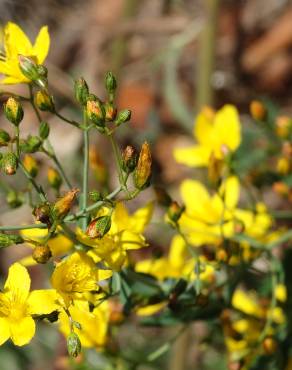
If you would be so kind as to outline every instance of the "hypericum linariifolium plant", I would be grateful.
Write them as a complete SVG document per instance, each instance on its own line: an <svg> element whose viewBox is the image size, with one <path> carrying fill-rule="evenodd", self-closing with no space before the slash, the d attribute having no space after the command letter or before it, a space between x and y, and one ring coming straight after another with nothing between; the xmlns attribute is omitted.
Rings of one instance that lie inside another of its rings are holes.
<svg viewBox="0 0 292 370"><path fill-rule="evenodd" d="M185 179L179 187L181 203L170 196L165 188L158 184L155 188L157 207L164 209L165 217L156 224L166 223L173 236L167 254L156 250L145 259L132 257L130 251L149 246L143 234L152 217L154 202L149 202L131 214L125 204L135 198L150 185L152 159L149 144L145 142L138 153L130 144L121 151L114 134L130 121L131 111L127 109L119 111L115 104L117 81L110 71L105 76L106 101L93 94L83 77L76 79L73 92L84 119L79 122L59 114L50 89L49 74L44 64L51 40L46 26L41 29L34 45L17 25L9 22L4 29L4 48L0 58L0 73L6 75L1 84L26 84L28 93L22 96L5 91L0 92L5 99L3 111L11 125L8 131L0 129L1 167L4 180L22 171L27 184L23 192L5 184L7 202L12 209L26 203L31 206L34 224L0 226L0 246L4 248L25 243L33 249L31 255L12 264L0 296L0 345L10 338L14 344L21 346L29 343L35 334L35 320L44 320L55 323L66 338L69 356L78 357L83 348L101 349L110 362L119 357L123 363L135 368L142 363L155 363L193 321L202 320L209 324L210 330L204 341L220 352L224 343L229 369L262 369L275 364L281 369L289 359L290 333L289 319L286 313L291 285L285 277L288 268L280 257L285 246L287 261L291 259L289 248L292 234L289 225L292 211L277 211L268 207L262 194L268 188L287 204L292 201L291 119L277 114L271 106L254 100L250 108L253 121L246 127L242 125L236 108L228 104L216 112L209 107L203 108L196 118L194 133L196 141L193 146L175 149L173 155L177 162L193 168L201 167L204 181ZM51 124L42 118L43 112L49 112L83 134L83 164L81 184L73 184L50 142ZM177 333L154 351L140 351L138 357L119 349L113 328L130 319L131 315L137 315L140 325L165 327L171 325L179 326ZM116 165L116 174L109 173L102 160L89 146L90 135L104 135L111 147ZM49 280L51 288L30 291L30 277L26 266L37 264L55 264ZM38 135L23 136L22 121L28 106L33 108L39 127ZM36 155L42 153L50 162L46 180L53 192L48 193L39 178L39 165ZM99 190L89 188L88 178L91 169L102 186ZM118 176L118 187L107 192L108 176ZM159 244L166 244L163 236Z"/></svg>

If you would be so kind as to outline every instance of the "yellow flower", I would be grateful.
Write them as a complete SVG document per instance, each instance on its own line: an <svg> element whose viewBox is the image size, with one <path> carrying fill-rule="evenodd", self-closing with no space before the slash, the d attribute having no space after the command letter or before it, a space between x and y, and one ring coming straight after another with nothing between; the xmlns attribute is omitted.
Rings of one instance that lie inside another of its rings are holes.
<svg viewBox="0 0 292 370"><path fill-rule="evenodd" d="M82 301L75 301L73 305L69 308L69 312L73 320L77 322L81 325L81 329L74 328L74 330L79 337L81 342L82 346L86 348L95 348L99 350L103 347L106 342L107 338L108 325L109 315L108 302L106 301L100 304L91 311L90 312L88 302ZM59 316L60 327L60 331L67 337L70 333L70 321L68 316L63 310Z"/></svg>
<svg viewBox="0 0 292 370"><path fill-rule="evenodd" d="M71 240L65 236L61 234L57 234L56 236L52 238L48 241L48 245L52 253L53 257L57 256L61 256L65 254L72 249L73 245ZM47 237L48 231L47 229L34 228L36 229L27 229L21 230L21 236L27 239L38 242L42 245L42 241ZM28 266L35 265L36 263L31 255L26 257L25 257L20 261L23 265ZM31 243L26 243L29 247L34 248L35 246Z"/></svg>
<svg viewBox="0 0 292 370"><path fill-rule="evenodd" d="M83 252L75 252L61 262L57 264L51 278L52 285L62 297L66 306L69 306L72 302L74 300L83 298L83 294L89 292L98 290L98 282L108 278L112 275L112 271L99 269L96 266L92 258Z"/></svg>
<svg viewBox="0 0 292 370"><path fill-rule="evenodd" d="M0 60L0 73L6 76L0 83L7 84L30 83L30 80L25 77L21 72L19 66L18 56L22 55L33 58L37 64L42 64L44 61L48 53L50 44L50 38L47 26L43 26L40 30L35 42L34 46L19 26L9 21L4 28L4 48L5 54Z"/></svg>
<svg viewBox="0 0 292 370"><path fill-rule="evenodd" d="M174 150L174 156L177 162L193 167L204 166L208 166L211 155L213 155L215 159L221 160L230 152L234 152L239 147L241 140L240 122L237 110L233 105L226 105L216 113L209 108L204 108L198 116L194 128L194 136L198 143L197 145L187 148L178 148Z"/></svg>
<svg viewBox="0 0 292 370"><path fill-rule="evenodd" d="M128 250L138 249L147 246L144 236L142 234L147 225L150 221L153 210L153 203L149 203L144 207L139 209L131 215L128 212L123 203L118 203L112 215L111 227L108 233L101 239L96 238L94 239L90 238L79 229L76 231L78 239L83 243L93 248L87 253L93 258L95 262L104 261L112 270L119 270L126 262ZM104 215L108 212L108 209L103 209L98 213L98 217Z"/></svg>
<svg viewBox="0 0 292 370"><path fill-rule="evenodd" d="M258 204L256 212L236 208L239 200L240 188L239 182L237 178L232 176L225 181L214 195L210 195L204 185L197 181L191 180L185 180L181 185L181 195L186 208L179 221L180 228L191 244L195 246L200 246L204 244L219 244L223 237L230 238L238 231L238 226L243 229L244 233L254 238L259 239L265 236L272 222L271 218L267 213L266 209L262 204Z"/></svg>
<svg viewBox="0 0 292 370"><path fill-rule="evenodd" d="M48 314L57 309L57 305L55 304L56 294L54 290L37 290L30 292L30 277L25 267L18 263L14 263L9 269L8 277L4 286L4 291L0 293L0 345L10 338L11 338L14 344L20 346L24 345L30 342L35 332L35 323L32 317L35 314L39 315L44 314Z"/></svg>

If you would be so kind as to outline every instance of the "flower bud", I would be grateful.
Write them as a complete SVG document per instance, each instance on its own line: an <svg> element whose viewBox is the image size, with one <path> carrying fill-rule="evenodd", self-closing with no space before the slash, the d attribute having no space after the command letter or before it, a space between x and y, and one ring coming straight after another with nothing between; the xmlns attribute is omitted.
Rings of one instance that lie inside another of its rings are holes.
<svg viewBox="0 0 292 370"><path fill-rule="evenodd" d="M255 100L251 102L250 107L250 113L252 117L256 120L257 120L261 121L265 119L267 113L266 108L263 104L262 102Z"/></svg>
<svg viewBox="0 0 292 370"><path fill-rule="evenodd" d="M42 121L39 128L39 134L41 138L42 139L44 140L48 138L50 131L50 127L47 122Z"/></svg>
<svg viewBox="0 0 292 370"><path fill-rule="evenodd" d="M21 104L18 99L14 98L15 97L10 97L4 104L4 112L6 117L10 122L16 126L18 126L22 120L24 115L23 109Z"/></svg>
<svg viewBox="0 0 292 370"><path fill-rule="evenodd" d="M66 193L64 196L57 200L53 207L53 215L59 219L63 219L69 212L72 206L77 194L80 190L75 188Z"/></svg>
<svg viewBox="0 0 292 370"><path fill-rule="evenodd" d="M103 199L102 194L98 191L91 191L89 194L90 199L95 202L99 201Z"/></svg>
<svg viewBox="0 0 292 370"><path fill-rule="evenodd" d="M276 132L277 136L284 139L288 137L291 131L292 127L292 122L290 118L286 116L278 116L276 120Z"/></svg>
<svg viewBox="0 0 292 370"><path fill-rule="evenodd" d="M114 94L117 87L117 82L115 77L112 72L111 73L110 71L106 73L105 80L105 85L106 89L109 94Z"/></svg>
<svg viewBox="0 0 292 370"><path fill-rule="evenodd" d="M138 159L138 155L136 151L133 146L128 145L124 150L122 153L122 167L124 171L124 172L129 173L133 172L137 165Z"/></svg>
<svg viewBox="0 0 292 370"><path fill-rule="evenodd" d="M33 156L27 154L24 156L23 163L23 164L28 173L33 177L36 177L38 173L38 166L37 162Z"/></svg>
<svg viewBox="0 0 292 370"><path fill-rule="evenodd" d="M86 111L87 115L89 119L90 120L95 124L102 127L104 126L105 118L105 110L102 103L98 100L89 100L88 102L87 100Z"/></svg>
<svg viewBox="0 0 292 370"><path fill-rule="evenodd" d="M86 105L87 100L89 93L89 89L87 84L84 78L80 77L79 79L75 80L74 87L74 91L75 97L78 103L82 105Z"/></svg>
<svg viewBox="0 0 292 370"><path fill-rule="evenodd" d="M35 261L40 264L44 264L48 262L52 256L52 253L48 245L39 245L35 247L33 251L32 256Z"/></svg>
<svg viewBox="0 0 292 370"><path fill-rule="evenodd" d="M6 196L6 201L10 208L15 209L19 207L23 204L23 198L22 193L20 193L14 190L9 190Z"/></svg>
<svg viewBox="0 0 292 370"><path fill-rule="evenodd" d="M37 136L29 136L25 141L21 142L20 146L22 151L26 153L33 153L37 152L40 148L42 144L42 139Z"/></svg>
<svg viewBox="0 0 292 370"><path fill-rule="evenodd" d="M114 108L113 104L109 102L107 102L104 104L105 116L105 120L108 122L112 122L116 118L117 110L118 109Z"/></svg>
<svg viewBox="0 0 292 370"><path fill-rule="evenodd" d="M67 344L68 354L72 357L76 357L80 354L81 350L81 343L79 338L77 334L73 332L71 332L67 338Z"/></svg>
<svg viewBox="0 0 292 370"><path fill-rule="evenodd" d="M111 217L109 216L101 216L91 221L86 231L86 234L91 238L98 238L100 239L110 230L111 226Z"/></svg>
<svg viewBox="0 0 292 370"><path fill-rule="evenodd" d="M271 355L275 353L277 349L278 346L276 341L273 337L269 336L264 339L262 345L264 350L267 355Z"/></svg>
<svg viewBox="0 0 292 370"><path fill-rule="evenodd" d="M2 129L0 129L0 147L3 146L7 146L7 145L11 139L9 133Z"/></svg>
<svg viewBox="0 0 292 370"><path fill-rule="evenodd" d="M62 179L58 171L55 169L51 167L48 170L47 175L48 181L51 187L56 190L58 191L60 188L62 184Z"/></svg>
<svg viewBox="0 0 292 370"><path fill-rule="evenodd" d="M18 165L18 160L16 156L13 152L8 152L4 154L1 160L2 168L6 175L14 175L16 172Z"/></svg>
<svg viewBox="0 0 292 370"><path fill-rule="evenodd" d="M1 233L0 231L0 247L8 247L15 244L20 244L24 242L23 238L19 235L15 234L9 234Z"/></svg>
<svg viewBox="0 0 292 370"><path fill-rule="evenodd" d="M272 188L274 192L283 196L287 196L289 193L289 187L286 183L279 181L273 184Z"/></svg>
<svg viewBox="0 0 292 370"><path fill-rule="evenodd" d="M180 218L182 214L185 209L185 207L179 206L179 205L176 201L172 201L169 207L168 206L167 214L170 220L176 223Z"/></svg>
<svg viewBox="0 0 292 370"><path fill-rule="evenodd" d="M158 203L163 206L166 207L170 206L170 205L172 201L171 197L168 194L165 190L164 188L160 187L155 187L154 189L156 197Z"/></svg>
<svg viewBox="0 0 292 370"><path fill-rule="evenodd" d="M290 167L290 163L289 159L285 158L286 157L282 157L278 159L276 167L277 168L277 172L282 175L287 175L289 173Z"/></svg>
<svg viewBox="0 0 292 370"><path fill-rule="evenodd" d="M46 111L53 112L55 111L55 108L52 96L48 94L49 93L45 90L41 90L37 91L34 97L34 101L36 106L42 111Z"/></svg>
<svg viewBox="0 0 292 370"><path fill-rule="evenodd" d="M49 225L48 226L49 229L52 224L51 219L51 209L49 204L47 203L43 203L34 208L32 213L35 217L36 221L40 221L39 222Z"/></svg>
<svg viewBox="0 0 292 370"><path fill-rule="evenodd" d="M127 109L125 109L119 112L115 121L116 126L118 126L130 120L131 116L131 111Z"/></svg>
<svg viewBox="0 0 292 370"><path fill-rule="evenodd" d="M147 142L144 142L142 146L138 161L137 166L134 173L134 181L136 188L140 189L141 190L147 187L149 184L151 173L152 160L149 145Z"/></svg>
<svg viewBox="0 0 292 370"><path fill-rule="evenodd" d="M42 88L45 88L47 85L47 71L44 66L38 65L34 59L34 58L21 55L18 56L19 66L21 71L24 76L35 83Z"/></svg>

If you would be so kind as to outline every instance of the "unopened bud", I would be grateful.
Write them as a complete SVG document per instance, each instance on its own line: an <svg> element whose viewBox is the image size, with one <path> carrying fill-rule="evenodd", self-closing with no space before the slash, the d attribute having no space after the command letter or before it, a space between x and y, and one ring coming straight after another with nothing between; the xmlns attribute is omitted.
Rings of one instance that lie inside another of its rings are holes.
<svg viewBox="0 0 292 370"><path fill-rule="evenodd" d="M1 160L2 168L5 174L10 175L14 175L16 172L18 165L18 160L16 156L13 152L8 152L4 154Z"/></svg>
<svg viewBox="0 0 292 370"><path fill-rule="evenodd" d="M10 208L15 209L19 207L23 204L23 198L22 193L20 193L14 190L9 190L6 196L6 201Z"/></svg>
<svg viewBox="0 0 292 370"><path fill-rule="evenodd" d="M36 221L40 221L39 222L49 225L48 226L49 229L52 223L51 220L51 209L49 204L48 203L44 203L39 205L33 209L33 214L35 217Z"/></svg>
<svg viewBox="0 0 292 370"><path fill-rule="evenodd" d="M24 242L23 238L19 235L15 234L9 234L1 233L0 231L0 247L8 247L12 245L19 244L23 243Z"/></svg>
<svg viewBox="0 0 292 370"><path fill-rule="evenodd" d="M38 65L34 59L34 58L21 55L19 55L18 58L19 62L19 66L22 73L26 78L34 82L42 88L45 88L47 85L47 75L46 70L39 65Z"/></svg>
<svg viewBox="0 0 292 370"><path fill-rule="evenodd" d="M264 350L267 355L271 355L275 353L278 347L277 342L274 338L269 336L264 339L262 345Z"/></svg>
<svg viewBox="0 0 292 370"><path fill-rule="evenodd" d="M286 183L279 181L280 182L275 182L272 187L273 191L281 195L287 196L289 193L289 187Z"/></svg>
<svg viewBox="0 0 292 370"><path fill-rule="evenodd" d="M33 153L37 152L40 148L42 144L42 141L40 137L36 136L29 136L26 140L22 142L20 146L22 151L26 153Z"/></svg>
<svg viewBox="0 0 292 370"><path fill-rule="evenodd" d="M23 162L23 164L28 173L33 177L36 177L38 173L38 165L36 159L30 155L26 154L24 157Z"/></svg>
<svg viewBox="0 0 292 370"><path fill-rule="evenodd" d="M256 120L257 120L261 121L265 119L267 112L265 107L262 102L255 100L250 103L250 113L252 117Z"/></svg>
<svg viewBox="0 0 292 370"><path fill-rule="evenodd" d="M55 108L52 96L48 94L49 93L45 90L39 90L35 95L34 100L35 104L41 111L45 111L54 112L55 110Z"/></svg>
<svg viewBox="0 0 292 370"><path fill-rule="evenodd" d="M117 87L117 82L115 77L112 72L110 72L110 71L106 73L105 80L105 85L106 89L109 94L114 94L115 91Z"/></svg>
<svg viewBox="0 0 292 370"><path fill-rule="evenodd" d="M48 181L51 187L56 190L58 191L60 188L62 184L62 179L58 171L55 169L51 167L48 170L47 175Z"/></svg>
<svg viewBox="0 0 292 370"><path fill-rule="evenodd" d="M219 248L216 252L216 259L221 262L225 262L227 261L229 256L228 255L228 254L224 248Z"/></svg>
<svg viewBox="0 0 292 370"><path fill-rule="evenodd" d="M104 126L105 118L105 110L102 103L98 100L88 100L86 106L86 112L89 119L90 120L95 124L102 127Z"/></svg>
<svg viewBox="0 0 292 370"><path fill-rule="evenodd" d="M163 206L166 207L170 206L172 200L168 193L166 192L164 188L160 187L155 187L154 189L156 197L158 203Z"/></svg>
<svg viewBox="0 0 292 370"><path fill-rule="evenodd" d="M16 126L18 126L22 120L24 115L23 109L21 104L18 99L14 98L15 97L10 97L4 104L4 112L6 117L10 122Z"/></svg>
<svg viewBox="0 0 292 370"><path fill-rule="evenodd" d="M86 234L91 238L98 238L100 239L110 230L111 226L111 217L109 216L101 216L91 221L86 231Z"/></svg>
<svg viewBox="0 0 292 370"><path fill-rule="evenodd" d="M71 332L67 338L67 346L68 354L72 357L76 357L80 354L81 350L81 343L79 338L77 334L73 332Z"/></svg>
<svg viewBox="0 0 292 370"><path fill-rule="evenodd" d="M50 127L48 123L43 121L42 121L39 128L39 134L41 138L42 139L44 140L48 138L50 131Z"/></svg>
<svg viewBox="0 0 292 370"><path fill-rule="evenodd" d="M96 202L99 201L103 199L102 194L98 191L92 191L89 193L89 197L92 201Z"/></svg>
<svg viewBox="0 0 292 370"><path fill-rule="evenodd" d="M138 160L138 155L136 151L133 146L128 145L124 150L122 153L122 166L123 170L127 173L131 173L136 168Z"/></svg>
<svg viewBox="0 0 292 370"><path fill-rule="evenodd" d="M11 139L9 133L2 129L0 129L0 146L7 146L7 145Z"/></svg>
<svg viewBox="0 0 292 370"><path fill-rule="evenodd" d="M53 207L53 215L59 219L63 219L69 212L75 200L76 196L79 191L80 190L75 188L67 192L64 196L57 200Z"/></svg>
<svg viewBox="0 0 292 370"><path fill-rule="evenodd" d="M131 111L129 109L125 109L119 112L115 121L116 126L118 126L130 120L131 116Z"/></svg>
<svg viewBox="0 0 292 370"><path fill-rule="evenodd" d="M278 116L276 120L276 133L278 137L283 138L287 138L289 135L291 131L292 127L292 122L290 118L286 116Z"/></svg>
<svg viewBox="0 0 292 370"><path fill-rule="evenodd" d="M140 189L141 190L147 187L149 184L151 173L152 160L151 155L149 144L145 141L142 146L137 165L134 174L134 181L136 188Z"/></svg>
<svg viewBox="0 0 292 370"><path fill-rule="evenodd" d="M32 256L35 261L40 264L44 264L48 262L52 256L52 253L48 245L39 245L35 247L33 251Z"/></svg>
<svg viewBox="0 0 292 370"><path fill-rule="evenodd" d="M170 220L176 223L180 218L182 214L185 209L185 207L179 205L176 201L172 201L169 207L168 206L167 214Z"/></svg>
<svg viewBox="0 0 292 370"><path fill-rule="evenodd" d="M287 175L289 173L290 167L290 162L288 158L282 157L278 159L276 167L278 173L282 175Z"/></svg>
<svg viewBox="0 0 292 370"><path fill-rule="evenodd" d="M82 78L76 79L74 85L74 89L75 97L78 103L82 105L86 105L87 100L89 93L89 89L87 84L84 78L80 77Z"/></svg>
<svg viewBox="0 0 292 370"><path fill-rule="evenodd" d="M107 101L104 105L105 115L105 119L107 122L111 122L115 120L117 112L117 110L113 105L112 103L108 102Z"/></svg>

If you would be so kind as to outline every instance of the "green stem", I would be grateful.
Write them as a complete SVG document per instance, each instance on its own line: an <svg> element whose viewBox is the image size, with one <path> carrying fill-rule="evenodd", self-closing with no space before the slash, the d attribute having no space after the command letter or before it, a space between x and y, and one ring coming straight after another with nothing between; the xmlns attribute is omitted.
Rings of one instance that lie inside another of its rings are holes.
<svg viewBox="0 0 292 370"><path fill-rule="evenodd" d="M108 135L113 151L117 169L120 183L124 188L125 186L125 180L123 175L122 164L121 155L119 149L113 136L113 134L109 134L111 135Z"/></svg>
<svg viewBox="0 0 292 370"><path fill-rule="evenodd" d="M30 101L30 98L10 92L6 91L1 91L0 94L0 96L11 96L19 99L22 100L26 101Z"/></svg>
<svg viewBox="0 0 292 370"><path fill-rule="evenodd" d="M72 120L68 119L56 111L54 111L54 114L59 118L67 123L68 123L74 126L74 127L81 128L81 125L79 123Z"/></svg>
<svg viewBox="0 0 292 370"><path fill-rule="evenodd" d="M17 156L18 160L20 160L20 151L19 138L20 140L19 135L19 126L16 126L15 129L16 144L16 148Z"/></svg>
<svg viewBox="0 0 292 370"><path fill-rule="evenodd" d="M83 133L84 141L84 149L83 170L83 188L82 195L80 201L80 211L82 211L84 216L86 209L87 205L88 187L88 182L89 160L89 131L85 129ZM87 218L85 215L81 220L81 226L83 231L85 231L87 227ZM85 109L84 108L83 115L83 119L84 125L86 128L87 124L87 117Z"/></svg>
<svg viewBox="0 0 292 370"><path fill-rule="evenodd" d="M33 229L37 228L42 229L46 229L48 225L40 223L38 224L34 224L22 225L18 225L0 226L0 231L11 231L20 230Z"/></svg>

